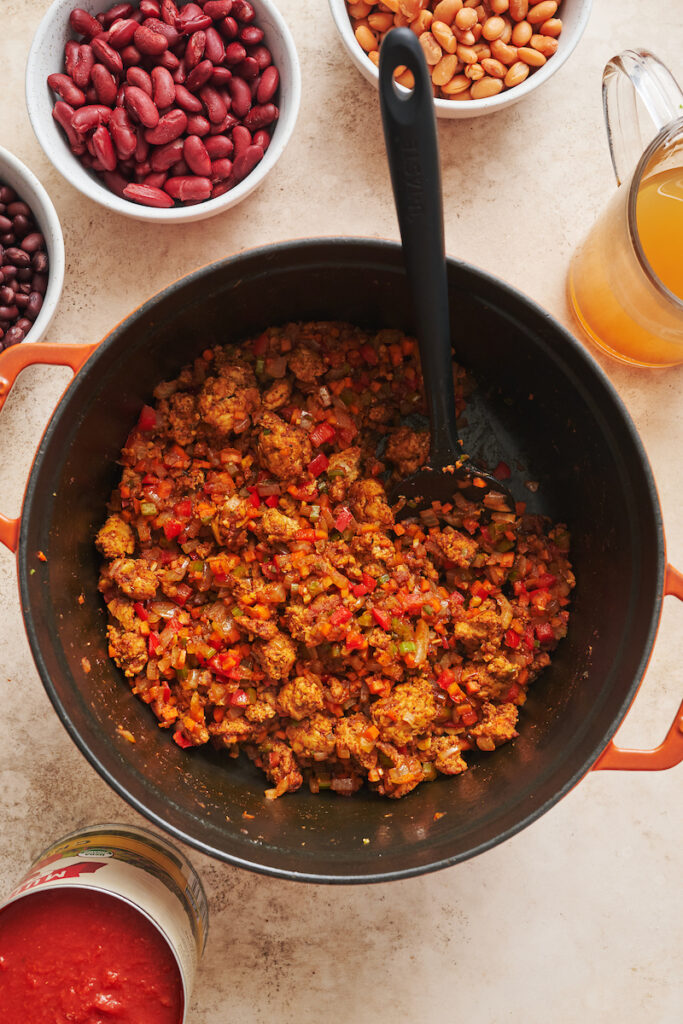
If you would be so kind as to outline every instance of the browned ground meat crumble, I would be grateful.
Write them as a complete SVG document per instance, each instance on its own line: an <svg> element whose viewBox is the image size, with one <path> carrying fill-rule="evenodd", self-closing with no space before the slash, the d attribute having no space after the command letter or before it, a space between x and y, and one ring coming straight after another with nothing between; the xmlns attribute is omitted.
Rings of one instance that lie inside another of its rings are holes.
<svg viewBox="0 0 683 1024"><path fill-rule="evenodd" d="M342 323L315 322L272 328L238 347L213 347L155 391L156 406L145 406L121 453L123 472L96 542L105 560L99 585L110 614L109 654L181 748L211 743L236 757L242 749L270 780L269 799L307 785L350 795L365 782L379 794L398 798L439 774L456 775L467 769L466 751L491 751L517 736L518 709L567 628L569 596L573 585L567 528L523 511L490 511L456 496L452 503L398 523L386 497L391 482L418 469L428 458L429 432L408 425L426 412L416 342L396 329L370 332ZM463 411L468 383L463 370L454 365L457 410Z"/></svg>

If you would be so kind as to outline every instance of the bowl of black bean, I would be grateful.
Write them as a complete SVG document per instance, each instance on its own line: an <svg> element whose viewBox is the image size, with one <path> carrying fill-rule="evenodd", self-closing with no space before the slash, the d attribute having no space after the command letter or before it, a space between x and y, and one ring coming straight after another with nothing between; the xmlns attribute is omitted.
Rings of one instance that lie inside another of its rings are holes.
<svg viewBox="0 0 683 1024"><path fill-rule="evenodd" d="M0 352L18 343L40 340L55 312L63 286L65 260L63 236L59 219L50 197L33 172L8 150L0 147Z"/></svg>

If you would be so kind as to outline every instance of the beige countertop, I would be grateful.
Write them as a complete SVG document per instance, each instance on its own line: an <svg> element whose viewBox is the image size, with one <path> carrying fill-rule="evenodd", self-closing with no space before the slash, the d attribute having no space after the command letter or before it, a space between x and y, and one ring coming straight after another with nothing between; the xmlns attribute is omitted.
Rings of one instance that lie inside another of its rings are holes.
<svg viewBox="0 0 683 1024"><path fill-rule="evenodd" d="M475 860L434 875L371 887L304 886L250 874L189 852L208 888L212 914L211 935L194 994L189 1024L257 1023L320 1024L332 1020L398 1024L420 1019L442 1024L466 1017L480 1022L670 1024L680 1021L683 935L680 895L683 837L680 795L683 767L660 773L595 773L526 831ZM325 0L277 0L299 47L304 83L301 116L286 153L261 188L238 207L214 219L170 229L117 218L84 199L54 171L33 136L23 102L23 74L30 41L49 0L2 0L0 142L27 163L49 190L64 226L67 265L63 300L45 339L57 342L96 341L141 301L197 266L253 245L317 234L398 238L381 132L377 95L344 57ZM602 120L599 77L606 59L628 46L651 48L683 82L683 6L663 0L597 0L585 36L568 62L545 86L508 112L477 120L439 123L448 250L513 283L571 329L564 289L569 256L614 187ZM13 557L0 552L0 897L9 890L44 845L75 827L104 820L141 821L84 761L60 724L42 688L23 632ZM682 402L683 368L655 371L632 369L598 356L628 407L645 444L658 483L671 562L683 568ZM0 491L3 513L17 515L32 454L69 374L62 369L37 368L25 372L0 418ZM653 747L662 739L680 701L683 678L682 609L669 599L646 680L619 738L627 746Z"/></svg>

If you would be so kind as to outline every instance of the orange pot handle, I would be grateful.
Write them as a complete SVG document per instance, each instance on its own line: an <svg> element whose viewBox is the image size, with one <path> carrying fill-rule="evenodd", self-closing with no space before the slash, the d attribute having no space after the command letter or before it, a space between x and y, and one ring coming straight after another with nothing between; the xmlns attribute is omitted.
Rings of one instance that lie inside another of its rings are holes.
<svg viewBox="0 0 683 1024"><path fill-rule="evenodd" d="M28 342L11 347L0 354L0 408L1 410L20 372L29 366L39 364L70 366L76 374L96 348L98 344L67 345L44 343L32 343ZM0 542L12 551L16 551L20 527L20 518L12 519L0 514Z"/></svg>
<svg viewBox="0 0 683 1024"><path fill-rule="evenodd" d="M664 770L675 766L683 761L683 701L663 742L656 748L649 750L635 750L619 748L611 741L593 766L593 770L613 769L618 770ZM664 590L664 595L673 595L683 602L683 575L671 566L667 565Z"/></svg>

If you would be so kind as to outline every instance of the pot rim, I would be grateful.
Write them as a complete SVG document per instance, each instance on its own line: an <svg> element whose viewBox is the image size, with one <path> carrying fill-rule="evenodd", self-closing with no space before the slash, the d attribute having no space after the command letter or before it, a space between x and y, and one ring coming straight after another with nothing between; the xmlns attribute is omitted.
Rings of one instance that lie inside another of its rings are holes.
<svg viewBox="0 0 683 1024"><path fill-rule="evenodd" d="M462 862L487 851L520 832L544 814L561 799L587 774L619 728L641 684L654 644L662 609L666 564L666 553L661 510L654 478L643 443L624 403L604 371L583 345L561 324L536 303L513 286L465 261L448 257L448 266L458 268L505 293L551 325L587 374L606 392L639 457L640 465L647 482L647 497L656 528L657 563L654 581L656 597L651 612L647 635L636 671L616 713L595 748L543 804L524 814L510 827L474 847L429 863L398 870L375 871L365 874L329 874L280 868L220 850L171 823L128 792L125 784L113 776L71 722L68 710L56 692L43 655L36 625L30 614L29 572L27 542L28 524L33 514L40 515L40 501L36 481L45 453L63 415L76 397L79 387L86 388L90 375L96 373L98 362L109 349L114 346L133 320L145 315L172 293L219 270L252 260L262 263L271 255L284 250L313 251L320 246L336 246L341 253L362 246L368 250L368 260L400 255L402 246L395 241L349 236L325 236L274 243L245 250L199 268L173 282L135 309L104 336L82 370L76 376L60 399L40 441L30 472L23 500L17 557L18 577L24 624L34 660L47 694L62 723L80 751L105 782L133 808L166 833L206 855L257 873L288 880L321 884L361 884L393 881L430 873ZM566 369L575 387L579 383L576 373Z"/></svg>

